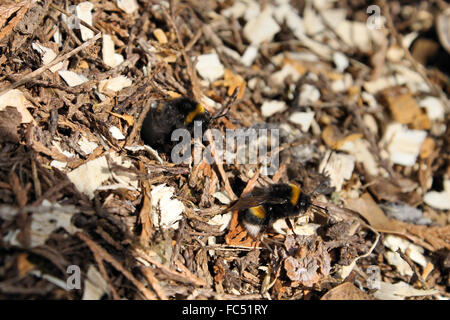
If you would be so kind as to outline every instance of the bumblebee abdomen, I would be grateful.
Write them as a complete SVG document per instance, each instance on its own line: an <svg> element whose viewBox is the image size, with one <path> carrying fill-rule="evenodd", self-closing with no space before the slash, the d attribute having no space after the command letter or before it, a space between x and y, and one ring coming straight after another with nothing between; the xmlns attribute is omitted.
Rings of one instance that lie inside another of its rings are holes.
<svg viewBox="0 0 450 320"><path fill-rule="evenodd" d="M268 225L268 221L270 218L270 212L265 205L261 205L253 207L244 210L239 213L239 217L241 222L246 229L249 234L255 239L261 231L261 229Z"/></svg>
<svg viewBox="0 0 450 320"><path fill-rule="evenodd" d="M268 213L266 208L263 204L258 206L247 209L242 212L242 219L250 223L258 224L262 224L266 221L268 217Z"/></svg>

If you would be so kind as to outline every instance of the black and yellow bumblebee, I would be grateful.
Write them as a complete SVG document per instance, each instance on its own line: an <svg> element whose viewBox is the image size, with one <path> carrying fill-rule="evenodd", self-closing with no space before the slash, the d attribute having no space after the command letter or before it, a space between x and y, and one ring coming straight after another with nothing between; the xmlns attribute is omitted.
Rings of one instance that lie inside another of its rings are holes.
<svg viewBox="0 0 450 320"><path fill-rule="evenodd" d="M265 188L257 187L251 192L244 194L225 211L230 211L239 210L239 221L251 237L255 238L271 226L276 221L280 219L294 217L306 212L310 206L316 206L312 202L310 196L301 191L300 187L294 184L272 184Z"/></svg>
<svg viewBox="0 0 450 320"><path fill-rule="evenodd" d="M173 131L180 128L185 128L192 131L194 121L201 121L202 125L208 125L211 119L210 115L203 105L187 97L181 97L173 99L157 101L153 102L149 110L144 119L141 130L141 137L146 144L160 151L169 152L174 144L171 140L171 136Z"/></svg>

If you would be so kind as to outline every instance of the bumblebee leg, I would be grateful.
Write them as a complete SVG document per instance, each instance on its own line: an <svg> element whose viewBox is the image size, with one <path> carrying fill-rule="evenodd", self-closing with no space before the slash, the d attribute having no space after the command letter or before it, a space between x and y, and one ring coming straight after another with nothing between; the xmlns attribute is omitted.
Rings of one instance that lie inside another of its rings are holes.
<svg viewBox="0 0 450 320"><path fill-rule="evenodd" d="M266 240L281 246L283 245L283 243L279 241L273 239L267 238L265 238Z"/></svg>
<svg viewBox="0 0 450 320"><path fill-rule="evenodd" d="M253 250L259 250L263 248L258 248L256 247L258 243L258 242L263 244L267 249L273 253L273 249L270 248L268 244L264 241L264 233L261 233L257 235L258 236L252 239L254 239ZM272 239L271 241L273 241Z"/></svg>
<svg viewBox="0 0 450 320"><path fill-rule="evenodd" d="M295 236L297 237L297 233L296 235L294 228L290 219L288 218L285 219L288 226L290 228L294 235Z"/></svg>
<svg viewBox="0 0 450 320"><path fill-rule="evenodd" d="M270 247L264 240L264 234L262 234L258 237L260 238L260 242L272 253L274 253L273 249L271 248ZM268 239L267 237L266 239Z"/></svg>

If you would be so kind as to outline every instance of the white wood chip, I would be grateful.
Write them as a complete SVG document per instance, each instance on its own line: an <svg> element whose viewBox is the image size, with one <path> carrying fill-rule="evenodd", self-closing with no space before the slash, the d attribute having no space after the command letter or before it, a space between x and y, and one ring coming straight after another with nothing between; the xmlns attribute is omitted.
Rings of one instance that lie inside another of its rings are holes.
<svg viewBox="0 0 450 320"><path fill-rule="evenodd" d="M60 161L56 160L52 160L50 163L50 167L51 166L60 170L64 170L66 168L67 164L67 162Z"/></svg>
<svg viewBox="0 0 450 320"><path fill-rule="evenodd" d="M268 7L256 17L248 21L243 30L244 36L253 44L260 44L263 42L272 40L276 33L278 33L281 29L277 23L272 17L272 8Z"/></svg>
<svg viewBox="0 0 450 320"><path fill-rule="evenodd" d="M423 142L427 135L427 132L423 130L410 130L405 126L398 123L390 123L387 127L384 135L380 143L389 153L391 161L394 163L406 166L411 166L415 164Z"/></svg>
<svg viewBox="0 0 450 320"><path fill-rule="evenodd" d="M112 137L118 140L124 140L125 138L125 137L122 133L118 127L114 126L112 126L111 128L110 126L109 132L111 133Z"/></svg>
<svg viewBox="0 0 450 320"><path fill-rule="evenodd" d="M265 101L262 106L261 108L261 112L263 117L269 117L276 113L285 111L287 108L286 102L282 101L273 100L269 101Z"/></svg>
<svg viewBox="0 0 450 320"><path fill-rule="evenodd" d="M307 219L301 219L304 217L300 217L295 224L293 222L294 230L295 234L303 236L308 236L315 235L317 230L321 225L311 223L307 223ZM285 234L291 235L293 234L292 230L287 224L285 219L280 219L275 221L272 226L274 231L280 234L287 235Z"/></svg>
<svg viewBox="0 0 450 320"><path fill-rule="evenodd" d="M335 31L346 44L352 47L357 48L361 51L369 53L372 51L372 41L371 34L379 30L372 30L367 27L366 23L345 20L340 23L336 26Z"/></svg>
<svg viewBox="0 0 450 320"><path fill-rule="evenodd" d="M0 111L2 111L8 106L15 107L20 114L22 118L21 123L26 123L35 122L31 114L27 109L34 107L32 103L26 99L24 95L20 90L16 89L11 89L13 90L9 90L0 96Z"/></svg>
<svg viewBox="0 0 450 320"><path fill-rule="evenodd" d="M303 14L305 25L305 31L308 36L313 36L324 31L326 27L323 23L321 18L320 17L311 6L307 5L304 10L304 14Z"/></svg>
<svg viewBox="0 0 450 320"><path fill-rule="evenodd" d="M87 155L91 154L98 146L99 145L95 142L90 141L84 136L83 136L78 140L78 144L80 147L81 151L82 151ZM74 156L73 154L72 156Z"/></svg>
<svg viewBox="0 0 450 320"><path fill-rule="evenodd" d="M88 269L87 276L84 283L84 290L82 300L99 300L105 293L109 293L109 287L106 281L101 274L94 265L90 265Z"/></svg>
<svg viewBox="0 0 450 320"><path fill-rule="evenodd" d="M103 156L87 162L72 171L67 175L69 179L79 191L87 195L91 199L93 198L96 190L105 190L122 188L132 190L138 190L138 185L137 180L133 175L123 172L116 173L111 171L105 156ZM110 160L116 164L128 168L132 166L131 161L123 161L121 157L112 153L110 155ZM116 182L103 187L102 184L110 179Z"/></svg>
<svg viewBox="0 0 450 320"><path fill-rule="evenodd" d="M366 112L363 116L363 121L364 123L372 133L376 135L378 132L378 126L375 119L371 114L367 113Z"/></svg>
<svg viewBox="0 0 450 320"><path fill-rule="evenodd" d="M215 53L209 53L211 54L206 54L198 56L198 60L196 68L201 77L206 80L212 82L220 78L224 75L224 67L220 61L218 55Z"/></svg>
<svg viewBox="0 0 450 320"><path fill-rule="evenodd" d="M341 151L345 151L355 157L358 162L363 164L365 169L372 175L379 175L379 169L376 161L373 154L370 150L370 145L368 141L364 139L357 139L359 140L350 141L346 142L339 150Z"/></svg>
<svg viewBox="0 0 450 320"><path fill-rule="evenodd" d="M56 25L55 27L56 31L54 32L53 37L54 42L58 44L59 47L62 46L62 37L61 32L60 32L58 27Z"/></svg>
<svg viewBox="0 0 450 320"><path fill-rule="evenodd" d="M243 0L245 1L247 6L244 16L245 21L249 22L247 21L254 19L259 15L261 11L261 7L260 6L259 1L251 0ZM265 6L271 8L273 7L269 4L265 4L268 6Z"/></svg>
<svg viewBox="0 0 450 320"><path fill-rule="evenodd" d="M384 254L385 257L387 261L390 265L395 266L398 272L403 276L408 275L406 276L411 276L413 275L413 271L407 262L401 258L400 254L396 252L393 252L389 250L387 250Z"/></svg>
<svg viewBox="0 0 450 320"><path fill-rule="evenodd" d="M67 174L70 181L74 184L78 191L87 195L90 199L94 199L94 193L102 184L108 180L111 176L107 161L105 156L103 156L87 162Z"/></svg>
<svg viewBox="0 0 450 320"><path fill-rule="evenodd" d="M138 10L139 7L136 1L137 0L117 0L116 2L118 7L125 12L125 13L130 14L137 10Z"/></svg>
<svg viewBox="0 0 450 320"><path fill-rule="evenodd" d="M309 112L295 112L290 115L289 120L290 122L300 125L301 129L303 132L307 132L309 129L314 118L315 114L316 113L311 111Z"/></svg>
<svg viewBox="0 0 450 320"><path fill-rule="evenodd" d="M132 81L128 78L125 76L121 75L110 79L107 79L100 81L98 88L101 93L105 93L108 91L117 92L123 89L132 85Z"/></svg>
<svg viewBox="0 0 450 320"><path fill-rule="evenodd" d="M301 38L305 33L305 28L303 19L297 14L295 9L288 3L284 3L276 8L275 8L274 12L274 16L278 24L286 23L288 27L293 33L297 38Z"/></svg>
<svg viewBox="0 0 450 320"><path fill-rule="evenodd" d="M236 19L238 19L244 15L246 11L247 7L246 4L240 1L236 1L232 6L226 9L222 10L221 14L226 17L228 18L232 17Z"/></svg>
<svg viewBox="0 0 450 320"><path fill-rule="evenodd" d="M299 98L299 102L301 106L314 104L314 103L318 101L321 95L320 96L320 92L315 86L308 84L303 84L300 90Z"/></svg>
<svg viewBox="0 0 450 320"><path fill-rule="evenodd" d="M375 94L384 89L394 86L398 86L406 84L407 80L404 76L398 75L390 75L392 76L381 77L375 80L369 81L365 81L363 85L364 89L369 93L371 94Z"/></svg>
<svg viewBox="0 0 450 320"><path fill-rule="evenodd" d="M339 25L341 22L345 21L345 20L347 13L347 9L343 8L338 8L336 9L328 9L321 11L321 13L324 19L328 24L328 25L335 26Z"/></svg>
<svg viewBox="0 0 450 320"><path fill-rule="evenodd" d="M419 101L419 106L425 108L428 116L430 120L442 120L444 119L445 111L444 106L441 101L441 100L437 98L432 96L429 96Z"/></svg>
<svg viewBox="0 0 450 320"><path fill-rule="evenodd" d="M208 224L216 226L218 226L221 228L218 230L222 231L225 230L228 226L230 222L232 217L232 213L230 212L228 212L228 213L216 215L208 221Z"/></svg>
<svg viewBox="0 0 450 320"><path fill-rule="evenodd" d="M78 74L72 71L65 70L61 70L57 72L59 73L59 74L70 87L74 87L82 84L88 81L88 80L85 76L81 75Z"/></svg>
<svg viewBox="0 0 450 320"><path fill-rule="evenodd" d="M55 59L57 55L54 51L50 48L45 47L35 42L33 43L32 44L32 48L37 51L41 54L43 65L47 65ZM61 62L51 67L50 70L51 72L55 72L59 70L63 67L63 62Z"/></svg>
<svg viewBox="0 0 450 320"><path fill-rule="evenodd" d="M82 2L76 6L76 16L81 20L92 26L92 12L91 12L94 7L93 3L87 2ZM81 36L83 41L86 41L94 37L94 32L88 28L80 24L80 28Z"/></svg>
<svg viewBox="0 0 450 320"><path fill-rule="evenodd" d="M442 192L432 191L429 192L424 195L424 202L432 207L443 210L450 210L450 180L448 179L444 181L444 189Z"/></svg>
<svg viewBox="0 0 450 320"><path fill-rule="evenodd" d="M172 187L168 187L165 183L157 186L151 191L152 211L152 220L156 227L164 229L178 229L179 225L178 221L182 219L182 213L184 212L185 208L183 203L177 199L172 199L175 189Z"/></svg>
<svg viewBox="0 0 450 320"><path fill-rule="evenodd" d="M111 35L104 34L102 37L102 58L105 64L113 68L119 65L124 61L124 57L121 55L117 53L115 53L114 44L113 39L112 41Z"/></svg>
<svg viewBox="0 0 450 320"><path fill-rule="evenodd" d="M259 49L259 45L249 45L246 49L244 53L240 59L241 63L248 67L252 65L258 54Z"/></svg>
<svg viewBox="0 0 450 320"><path fill-rule="evenodd" d="M343 53L339 52L335 52L333 55L333 61L336 67L336 70L341 73L349 66L349 61L348 59Z"/></svg>
<svg viewBox="0 0 450 320"><path fill-rule="evenodd" d="M346 90L353 84L353 80L351 75L349 73L345 73L343 79L339 79L331 81L331 85L330 86L333 91L337 93L342 92Z"/></svg>
<svg viewBox="0 0 450 320"><path fill-rule="evenodd" d="M270 81L277 85L282 85L287 77L290 76L295 83L300 77L301 76L299 72L293 65L288 63L283 66L282 69L274 73L270 76Z"/></svg>
<svg viewBox="0 0 450 320"><path fill-rule="evenodd" d="M44 244L52 232L59 228L64 228L68 233L73 234L80 230L71 223L72 215L79 210L72 206L62 206L56 203L52 203L45 198L42 203L41 208L48 208L44 211L38 212L32 214L31 229L31 247L39 246Z"/></svg>
<svg viewBox="0 0 450 320"><path fill-rule="evenodd" d="M319 172L322 172L330 176L331 187L332 186L336 187L336 191L340 191L345 180L349 180L351 178L355 165L355 156L332 152L331 156L329 156L329 152L327 152L319 167Z"/></svg>
<svg viewBox="0 0 450 320"><path fill-rule="evenodd" d="M227 205L231 203L231 201L229 197L228 196L225 191L218 191L213 194L213 197L220 201L223 204L227 204Z"/></svg>
<svg viewBox="0 0 450 320"><path fill-rule="evenodd" d="M412 243L407 240L397 236L391 235L387 235L383 240L383 245L391 250L395 253L399 248L401 252L406 254L413 261L423 267L427 265L428 261L423 254L425 249L421 247Z"/></svg>

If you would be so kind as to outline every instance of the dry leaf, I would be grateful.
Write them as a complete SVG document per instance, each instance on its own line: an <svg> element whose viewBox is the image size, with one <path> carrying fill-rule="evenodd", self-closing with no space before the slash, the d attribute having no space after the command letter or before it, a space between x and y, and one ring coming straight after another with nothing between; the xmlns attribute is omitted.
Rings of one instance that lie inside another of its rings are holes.
<svg viewBox="0 0 450 320"><path fill-rule="evenodd" d="M397 232L396 228L393 228L391 223L382 210L372 198L369 193L364 193L360 198L356 199L347 199L347 206L348 208L357 212L363 216L369 223L375 229L380 232Z"/></svg>
<svg viewBox="0 0 450 320"><path fill-rule="evenodd" d="M359 139L363 137L363 135L359 133L344 135L340 132L338 128L332 125L328 125L322 132L322 138L327 145L336 150L343 146L346 142L354 141Z"/></svg>
<svg viewBox="0 0 450 320"><path fill-rule="evenodd" d="M347 206L348 208L357 212L366 219L373 228L380 232L400 235L406 237L414 243L427 249L427 250L434 251L444 248L450 249L450 226L438 227L434 227L422 226L403 222L392 219L388 219L382 210L367 192L357 199L347 199Z"/></svg>
<svg viewBox="0 0 450 320"><path fill-rule="evenodd" d="M259 245L259 241L256 241L248 235L247 231L242 227L238 220L238 211L234 211L231 219L229 231L225 237L225 241L227 245L231 245L247 247L256 247Z"/></svg>
<svg viewBox="0 0 450 320"><path fill-rule="evenodd" d="M11 107L15 107L22 117L21 119L21 123L27 123L34 122L34 120L27 108L33 108L32 103L26 99L24 94L20 90L16 89L12 89L0 95L0 111L4 109L9 106Z"/></svg>
<svg viewBox="0 0 450 320"><path fill-rule="evenodd" d="M20 253L17 257L17 268L19 273L19 277L23 277L24 276L30 271L36 268L35 267L27 258L28 258L28 253Z"/></svg>
<svg viewBox="0 0 450 320"><path fill-rule="evenodd" d="M1 6L0 7L0 28L2 28L0 31L0 42L6 37L10 35L13 30L24 17L30 7L36 2L27 0L19 3ZM8 24L5 27L5 24L8 20L10 19ZM10 18L13 16L11 20Z"/></svg>
<svg viewBox="0 0 450 320"><path fill-rule="evenodd" d="M419 155L421 159L427 159L433 152L435 148L435 143L433 138L429 137L427 137L422 144L421 149Z"/></svg>
<svg viewBox="0 0 450 320"><path fill-rule="evenodd" d="M387 179L380 177L374 177L366 174L367 183L369 184L369 189L374 195L378 200L385 200L391 202L403 202L408 204L412 206L416 206L422 202L421 196L415 191L405 192L403 190L400 186L394 184ZM416 184L411 181L407 181L412 183L410 189L415 189Z"/></svg>
<svg viewBox="0 0 450 320"><path fill-rule="evenodd" d="M22 115L18 112L16 108L7 106L4 110L0 111L0 142L11 142L18 143L20 138L18 132L18 127L22 120Z"/></svg>
<svg viewBox="0 0 450 320"><path fill-rule="evenodd" d="M233 95L233 94L238 87L239 87L239 91L237 97L237 99L242 99L244 95L246 87L246 82L242 76L234 74L231 70L227 69L224 69L225 74L224 76L224 80L219 80L214 82L213 85L216 86L223 86L228 87L228 89L227 93L229 96Z"/></svg>
<svg viewBox="0 0 450 320"><path fill-rule="evenodd" d="M397 283L393 284L381 281L380 284L380 289L374 293L375 298L383 300L403 300L408 297L421 296L425 296L434 295L439 293L439 291L435 289L427 290L419 290L414 288L405 282L401 281Z"/></svg>
<svg viewBox="0 0 450 320"><path fill-rule="evenodd" d="M302 238L301 240L293 236L287 236L285 242L285 246L288 252L296 252L295 256L290 256L285 259L284 266L287 275L294 283L298 283L304 286L311 287L322 279L328 276L331 269L331 261L330 256L321 238L315 236ZM298 252L293 248L301 248Z"/></svg>
<svg viewBox="0 0 450 320"><path fill-rule="evenodd" d="M321 300L375 300L370 296L364 292L359 289L350 282L345 282L330 290L324 295L322 296Z"/></svg>
<svg viewBox="0 0 450 320"><path fill-rule="evenodd" d="M112 112L108 112L112 115L122 119L126 121L129 126L133 126L134 124L134 120L133 116L125 114L120 114Z"/></svg>

